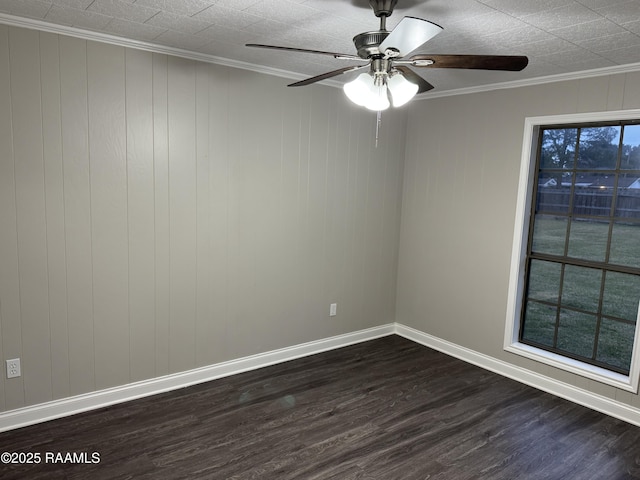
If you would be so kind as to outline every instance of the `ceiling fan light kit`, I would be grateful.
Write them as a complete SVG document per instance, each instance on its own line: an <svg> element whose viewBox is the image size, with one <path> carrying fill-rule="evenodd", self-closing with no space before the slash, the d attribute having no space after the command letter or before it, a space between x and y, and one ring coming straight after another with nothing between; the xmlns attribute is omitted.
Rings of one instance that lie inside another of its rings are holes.
<svg viewBox="0 0 640 480"><path fill-rule="evenodd" d="M388 78L387 85L391 95L394 108L395 107L399 107L409 102L418 92L419 86L405 79L402 75L398 73Z"/></svg>
<svg viewBox="0 0 640 480"><path fill-rule="evenodd" d="M355 104L374 111L381 111L389 108L390 104L387 92L387 86L379 81L376 83L376 78L372 77L367 73L362 73L354 80L344 85L343 89L347 97Z"/></svg>
<svg viewBox="0 0 640 480"><path fill-rule="evenodd" d="M401 73L397 72L390 76L383 74L378 74L362 73L354 80L345 84L343 90L347 97L355 104L374 111L379 111L387 109L392 103L394 107L399 107L410 101L418 93L418 86L404 78ZM391 104L388 98L391 97Z"/></svg>
<svg viewBox="0 0 640 480"><path fill-rule="evenodd" d="M413 17L404 17L391 32L386 30L386 18L391 16L398 0L368 0L374 12L380 20L380 30L358 34L353 39L357 55L260 44L246 44L252 47L325 55L329 55L341 60L367 62L363 64L345 67L290 84L290 87L304 86L346 73L367 68L369 72L360 74L353 80L345 84L343 88L346 95L353 103L371 110L380 112L390 106L399 107L407 103L416 95L434 89L432 85L415 72L411 68L447 68L519 71L526 67L528 60L526 56L480 55L458 55L418 54L405 58L409 54L423 45L443 30L441 26L429 21Z"/></svg>

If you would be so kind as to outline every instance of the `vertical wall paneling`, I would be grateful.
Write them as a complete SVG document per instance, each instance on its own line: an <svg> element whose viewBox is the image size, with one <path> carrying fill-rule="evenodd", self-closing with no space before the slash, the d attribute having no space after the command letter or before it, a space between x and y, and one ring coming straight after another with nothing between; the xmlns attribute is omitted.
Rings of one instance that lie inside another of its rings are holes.
<svg viewBox="0 0 640 480"><path fill-rule="evenodd" d="M273 252L273 239L278 230L269 227L273 208L273 197L277 198L276 186L273 182L274 173L270 167L272 156L267 154L268 138L272 135L279 109L273 97L261 95L256 88L249 97L250 103L248 110L268 112L268 118L275 120L262 123L262 118L254 116L249 124L252 140L246 142L247 148L242 170L245 183L242 207L242 222L248 229L247 240L252 237L260 241L245 241L247 256L245 283L250 286L251 295L255 300L246 306L245 316L242 320L242 331L245 336L251 328L250 319L261 319L255 325L252 347L261 350L266 350L265 335L272 316L268 303L269 281L273 286L276 279L269 278L266 266L271 260L264 258L265 251ZM265 82L271 83L271 79L265 79ZM255 219L248 223L249 218Z"/></svg>
<svg viewBox="0 0 640 480"><path fill-rule="evenodd" d="M302 291L303 285L297 275L300 267L299 247L300 227L300 153L301 146L299 101L283 101L281 109L279 141L280 161L280 172L279 227L281 234L281 246L278 257L279 271L283 281L282 291L280 296L282 303L281 310L282 318L279 323L284 329L293 322L299 322L304 314L302 299ZM288 89L282 95L302 96L307 92L294 89Z"/></svg>
<svg viewBox="0 0 640 480"><path fill-rule="evenodd" d="M287 328L288 315L291 303L289 294L290 278L287 271L283 267L287 238L283 199L284 184L283 165L284 160L283 137L284 120L286 113L286 100L284 96L288 94L289 88L279 88L273 99L276 105L272 115L272 128L266 143L274 153L269 162L269 167L271 171L272 195L271 203L272 207L270 223L273 233L270 244L272 248L270 257L266 265L267 273L271 280L268 284L267 299L267 307L270 313L269 318L270 324L279 329Z"/></svg>
<svg viewBox="0 0 640 480"><path fill-rule="evenodd" d="M93 318L93 275L91 233L91 203L88 131L87 82L87 43L82 40L60 36L61 112L65 225L65 236L67 271L67 305L69 341L69 387L71 395L84 393L95 389L94 329Z"/></svg>
<svg viewBox="0 0 640 480"><path fill-rule="evenodd" d="M390 155L397 144L397 138L399 135L398 129L394 121L393 128L384 131L381 137L384 141L383 148L380 153L382 153L380 173L381 177L378 186L378 191L373 194L379 196L379 208L375 215L377 218L377 225L379 240L376 246L376 250L375 254L381 264L374 272L376 278L377 288L380 296L387 297L391 290L395 290L395 283L393 286L389 284L389 277L394 278L393 272L388 270L388 265L387 260L389 257L384 253L388 246L389 238L393 236L392 231L396 228L395 224L389 225L389 204L394 202L388 195L389 190L394 189L389 187L394 184L394 171L398 170L392 165L398 161ZM386 312L393 319L394 312Z"/></svg>
<svg viewBox="0 0 640 480"><path fill-rule="evenodd" d="M294 280L298 286L293 293L300 303L296 320L301 321L310 313L303 306L308 305L313 294L310 290L311 278L304 273L311 271L311 255L317 255L317 252L311 252L309 245L310 220L309 213L310 200L309 196L310 180L310 153L311 125L313 93L308 90L296 92L299 98L298 109L298 131L299 139L297 156L298 168L298 182L296 198L297 203L296 236L296 243L294 251L297 265L294 275Z"/></svg>
<svg viewBox="0 0 640 480"><path fill-rule="evenodd" d="M405 126L400 115L394 115L394 129L386 137L385 166L384 179L381 193L382 197L380 228L382 237L379 248L378 255L384 266L379 273L380 295L386 296L388 304L395 305L395 298L396 276L393 267L395 260L393 245L397 245L397 234L400 227L399 223L395 221L398 212L395 192L398 188L402 162L398 161L403 157L393 155L397 150L401 151L405 140ZM395 318L395 311L386 312L391 318Z"/></svg>
<svg viewBox="0 0 640 480"><path fill-rule="evenodd" d="M1 351L4 359L20 357L22 353L22 343L18 262L18 249L17 222L14 162L11 93L9 28L0 24L0 227L0 321ZM0 402L3 408L10 409L24 405L24 392L23 377L6 379L6 375L1 375L2 394Z"/></svg>
<svg viewBox="0 0 640 480"><path fill-rule="evenodd" d="M326 156L325 195L325 209L323 227L323 264L322 287L322 300L318 314L321 321L327 318L329 305L335 303L336 289L334 283L339 284L339 272L334 253L336 234L336 217L338 213L335 207L334 200L337 194L336 187L336 164L338 160L337 131L338 106L342 100L327 93L326 99L328 106L325 119L326 123L327 139L325 152ZM322 322L324 335L333 330L330 322Z"/></svg>
<svg viewBox="0 0 640 480"><path fill-rule="evenodd" d="M200 63L196 65L195 89L196 101L195 109L196 173L196 254L197 258L196 281L196 289L195 348L196 364L200 365L211 363L211 336L210 332L211 318L210 287L211 257L210 245L208 240L211 232L209 212L211 208L209 186L209 112L210 106L209 91L209 65Z"/></svg>
<svg viewBox="0 0 640 480"><path fill-rule="evenodd" d="M376 113L367 111L360 113L362 120L358 125L359 133L356 143L354 173L354 190L353 207L355 212L353 218L352 246L353 258L352 289L354 313L358 324L362 325L365 320L364 316L365 302L364 293L369 281L365 276L365 253L369 244L365 244L367 219L370 214L367 210L366 202L368 191L369 170L371 161L370 152L375 133L375 119Z"/></svg>
<svg viewBox="0 0 640 480"><path fill-rule="evenodd" d="M401 220L402 216L403 200L402 194L398 195L396 192L402 192L404 183L406 163L405 164L406 152L406 133L408 128L407 115L401 116L402 126L397 134L395 148L390 154L391 158L395 159L397 167L394 171L395 179L394 188L389 190L387 194L390 199L389 204L393 204L394 208L390 212L388 219L388 223L394 225L394 230L390 239L390 243L385 251L387 255L390 255L388 269L389 274L393 276L390 280L390 298L393 302L392 307L395 321L397 317L397 298L399 250L402 224Z"/></svg>
<svg viewBox="0 0 640 480"><path fill-rule="evenodd" d="M254 108L268 113L269 122L257 120L253 147L255 158L255 167L246 170L255 197L247 212L247 218L256 218L255 227L255 235L262 240L255 243L254 260L254 273L256 281L256 311L251 314L261 319L257 337L259 341L257 347L261 350L269 350L269 346L265 344L270 328L287 328L282 322L282 303L290 300L286 292L285 281L278 262L279 252L282 247L282 232L279 228L279 221L281 182L280 162L282 113L283 96L288 89L282 87L276 78L268 78L268 82L275 92L272 96L256 95Z"/></svg>
<svg viewBox="0 0 640 480"><path fill-rule="evenodd" d="M247 122L244 122L244 112L248 111L245 98L251 91L251 87L248 83L250 79L232 69L229 73L228 86L228 98L233 107L229 107L227 120L228 136L228 181L229 189L228 193L227 220L228 238L227 263L228 267L227 274L228 283L227 337L229 348L229 356L238 357L249 351L236 341L240 334L243 304L241 298L249 298L242 282L241 262L243 251L240 232L240 200L243 192L240 173L241 163L246 145L251 143L247 140L252 133Z"/></svg>
<svg viewBox="0 0 640 480"><path fill-rule="evenodd" d="M336 225L335 238L335 247L340 246L336 251L333 247L331 250L336 262L334 273L331 277L335 277L336 281L332 286L337 288L330 303L338 303L338 316L333 319L339 326L341 317L351 318L357 321L357 296L354 289L354 260L356 254L354 248L354 227L356 220L354 213L355 200L357 195L355 190L357 174L355 170L358 138L360 134L359 123L364 116L352 103L344 101L344 95L338 101L339 116L337 123L336 137L337 147L335 193L331 200L334 204L334 211L332 218Z"/></svg>
<svg viewBox="0 0 640 480"><path fill-rule="evenodd" d="M385 204L386 208L385 227L389 235L384 250L384 257L387 262L387 292L394 321L396 316L397 272L401 226L402 195L396 195L398 191L402 192L405 175L404 176L407 135L407 117L404 111L398 113L395 119L396 127L393 140L389 144L388 159L391 167L388 171L388 178L385 187Z"/></svg>
<svg viewBox="0 0 640 480"><path fill-rule="evenodd" d="M349 145L351 134L351 107L339 97L336 102L335 112L330 120L334 128L335 139L332 150L333 162L333 173L330 177L331 187L328 193L327 200L330 205L329 231L330 233L327 247L330 254L327 260L328 273L327 278L327 293L329 304L337 302L339 310L339 316L334 318L340 323L339 319L343 315L348 316L349 308L348 298L345 292L347 284L345 276L349 259L346 247L348 243L349 220L347 209L349 170ZM328 311L325 306L324 314L328 315Z"/></svg>
<svg viewBox="0 0 640 480"><path fill-rule="evenodd" d="M129 382L129 363L130 339L128 302L128 256L127 187L124 48L91 42L87 46L89 137L93 266L96 388L105 388Z"/></svg>
<svg viewBox="0 0 640 480"><path fill-rule="evenodd" d="M397 147L397 137L402 135L400 116L397 111L391 110L386 117L385 128L379 132L379 139L377 149L374 141L375 161L372 166L368 197L368 207L371 212L371 230L376 239L371 254L376 260L377 265L375 269L369 265L372 282L372 287L382 299L389 296L389 290L387 282L389 278L386 262L389 257L385 252L385 247L388 239L396 225L390 226L387 216L387 205L390 200L387 196L389 184L393 184L394 173L399 169L398 159L393 156L393 149ZM367 316L375 315L369 302ZM393 311L386 311L387 315L391 318L395 317Z"/></svg>
<svg viewBox="0 0 640 480"><path fill-rule="evenodd" d="M381 198L380 192L376 192L376 186L378 182L378 171L380 167L380 152L384 147L384 131L381 135L378 148L375 147L375 133L376 113L372 112L368 114L371 127L369 141L365 137L362 151L365 169L362 175L362 190L361 207L364 213L362 217L362 230L357 242L358 248L361 252L362 263L359 284L360 294L359 301L360 319L364 323L371 313L374 306L367 301L367 292L371 289L376 290L377 280L376 273L379 267L376 260L376 247L379 243L380 239L375 230L379 220L379 213L378 208L373 208ZM367 261L370 257L374 261Z"/></svg>
<svg viewBox="0 0 640 480"><path fill-rule="evenodd" d="M153 90L149 87L153 81L153 73L152 54L135 50L125 50L126 103L126 156L127 178L128 261L130 356L130 381L136 381L153 377L155 373L155 301L156 279L155 264L154 179Z"/></svg>
<svg viewBox="0 0 640 480"><path fill-rule="evenodd" d="M265 220L253 216L259 208L257 201L262 190L258 187L255 169L260 169L256 161L261 153L256 139L260 134L257 129L270 128L260 122L266 112L259 101L261 83L255 78L244 76L241 72L233 71L230 78L231 87L229 94L234 106L229 111L229 156L230 160L229 231L229 303L230 307L228 329L229 342L233 347L232 356L245 355L263 341L262 329L264 322L253 324L251 320L263 309L256 295L259 280L256 276L256 253L263 239L258 236L259 226ZM249 217L255 218L255 222L246 222ZM246 342L238 342L238 338L247 338ZM252 297L252 302L242 301Z"/></svg>
<svg viewBox="0 0 640 480"><path fill-rule="evenodd" d="M618 110L622 109L624 94L624 90L625 76L621 75L613 75L608 77L607 77L609 81L607 91L607 101L606 110Z"/></svg>
<svg viewBox="0 0 640 480"><path fill-rule="evenodd" d="M345 258L343 265L344 290L343 295L344 301L340 312L350 318L358 319L358 314L356 294L356 281L354 274L356 267L355 259L357 255L355 241L355 235L357 219L355 213L357 190L358 145L361 132L361 126L358 120L361 114L354 105L348 105L349 111L349 135L345 161L346 165L346 189L347 193L344 208L347 220L347 226L343 242L344 246Z"/></svg>
<svg viewBox="0 0 640 480"><path fill-rule="evenodd" d="M399 124L390 119L379 149L373 149L376 116L348 104L339 90L319 85L306 89L288 89L281 78L42 32L0 26L0 86L0 358L23 358L23 377L0 381L0 410L12 409L170 374L387 323L393 320L395 296L385 291L396 261L397 237L387 232L387 225L398 225L398 211L386 205L399 205L403 144L386 141L404 128L404 113ZM328 306L337 301L338 317L328 317Z"/></svg>
<svg viewBox="0 0 640 480"><path fill-rule="evenodd" d="M230 268L237 269L239 274L236 295L236 317L233 324L234 340L242 356L262 342L261 336L263 324L257 323L254 330L250 321L263 308L256 294L259 283L256 273L256 253L262 239L258 236L259 225L265 220L254 216L258 212L257 200L260 190L256 190L257 184L257 176L252 168L258 168L257 161L259 153L256 137L260 135L257 129L262 127L258 122L258 116L249 114L249 112L265 111L260 102L261 97L258 93L258 81L250 78L240 82L236 87L237 99L234 103L237 112L233 112L242 117L240 130L234 138L237 150L234 160L234 169L235 179L234 184L237 201L237 209L235 213L235 234L238 247L237 255ZM247 343L241 345L236 341L240 338L247 338ZM242 302L241 298L252 298L253 302ZM247 218L255 218L256 222L247 222Z"/></svg>
<svg viewBox="0 0 640 480"><path fill-rule="evenodd" d="M627 109L636 108L640 108L640 72L632 72L625 75L625 80L623 92L623 108Z"/></svg>
<svg viewBox="0 0 640 480"><path fill-rule="evenodd" d="M173 373L195 367L196 271L196 204L197 200L196 189L196 101L195 92L196 66L195 62L170 56L168 68L168 146L169 158L170 274L170 369Z"/></svg>
<svg viewBox="0 0 640 480"><path fill-rule="evenodd" d="M70 394L69 364L69 340L67 302L67 278L64 198L64 181L60 92L60 76L59 36L41 32L40 37L40 57L42 104L43 150L45 181L48 288L49 296L49 317L51 341L51 381L53 398L64 398Z"/></svg>
<svg viewBox="0 0 640 480"><path fill-rule="evenodd" d="M264 348L264 326L267 325L264 301L264 277L260 268L262 261L258 256L268 239L263 236L264 226L267 221L265 217L267 210L264 205L266 198L265 194L270 181L264 164L265 158L260 146L266 133L271 127L270 122L262 125L260 116L245 117L246 136L240 140L242 144L242 156L238 159L241 189L239 206L240 240L242 246L240 262L242 275L241 284L247 298L253 298L254 302L248 302L242 305L238 319L237 331L241 337L247 337L253 329L247 348ZM251 111L269 112L269 100L259 93L256 80L251 79L250 91L243 95L245 100L240 107L243 117ZM264 320L252 325L252 318ZM254 218L253 222L248 222L248 218ZM260 240L253 242L251 238Z"/></svg>
<svg viewBox="0 0 640 480"><path fill-rule="evenodd" d="M327 332L329 322L325 321L329 305L324 288L325 279L329 272L326 267L326 240L327 196L328 138L328 122L330 101L329 94L325 89L317 88L312 88L304 92L312 98L309 120L309 152L307 225L306 254L309 271L314 273L308 277L307 289L308 315L317 320L311 324L315 327L312 331L314 335L321 335Z"/></svg>
<svg viewBox="0 0 640 480"><path fill-rule="evenodd" d="M609 82L610 77L604 76L580 80L578 83L578 110L588 112L601 111L606 109L608 101L607 95L602 95L602 92L608 92Z"/></svg>
<svg viewBox="0 0 640 480"><path fill-rule="evenodd" d="M13 178L3 180L1 175L7 175L6 164L13 160L11 145L10 97L8 93L10 89L8 51L8 28L0 25L0 112L0 136L0 226L7 216L6 205L2 208L5 198L2 194L3 188L10 192L14 187L6 188L9 181L13 186ZM5 283L0 275L0 359L5 358L3 354L2 330L3 320L3 287ZM5 266L5 259L3 259L3 252L8 253L8 249L4 248L8 243L0 232L0 270ZM0 411L5 409L5 378L0 375Z"/></svg>
<svg viewBox="0 0 640 480"><path fill-rule="evenodd" d="M329 305L336 302L336 285L339 281L338 267L335 256L330 253L334 251L336 239L336 221L338 214L335 203L338 192L336 188L337 180L336 170L339 159L337 126L339 115L339 102L334 98L328 97L330 105L326 118L327 126L327 138L334 140L327 142L326 155L326 186L325 190L326 204L326 211L324 225L324 248L325 252L323 283L323 305ZM327 316L326 306L320 310L321 316Z"/></svg>
<svg viewBox="0 0 640 480"><path fill-rule="evenodd" d="M168 56L152 54L152 71L153 131L153 170L154 192L154 239L155 263L154 267L155 277L155 370L157 376L164 375L170 373L169 356L170 294L170 243L169 192L168 127Z"/></svg>
<svg viewBox="0 0 640 480"><path fill-rule="evenodd" d="M388 159L386 155L393 132L393 111L388 111L381 118L385 123L380 126L378 146L375 146L375 126L368 155L369 159L365 201L366 208L364 237L362 247L365 257L374 261L365 261L363 267L363 280L364 284L363 301L363 313L364 321L374 315L376 306L367 301L368 291L375 291L379 295L383 295L380 283L381 266L380 250L383 239L382 227L384 198L384 183Z"/></svg>
<svg viewBox="0 0 640 480"><path fill-rule="evenodd" d="M209 219L210 281L208 297L210 306L208 330L210 336L207 358L211 364L227 358L227 330L229 299L228 273L229 269L228 256L228 242L229 230L228 226L229 180L229 102L229 71L226 67L209 66L209 118L208 122L209 174L208 182L209 196Z"/></svg>
<svg viewBox="0 0 640 480"><path fill-rule="evenodd" d="M9 38L10 46L11 98L17 219L18 251L22 340L22 354L25 400L28 404L44 402L52 398L51 388L49 306L45 201L40 69L39 34L35 31L19 29L10 29Z"/></svg>

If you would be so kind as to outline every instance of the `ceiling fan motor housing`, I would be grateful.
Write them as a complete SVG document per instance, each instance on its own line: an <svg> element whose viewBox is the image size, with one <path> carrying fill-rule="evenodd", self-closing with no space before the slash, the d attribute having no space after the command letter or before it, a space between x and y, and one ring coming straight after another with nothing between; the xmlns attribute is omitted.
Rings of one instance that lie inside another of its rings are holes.
<svg viewBox="0 0 640 480"><path fill-rule="evenodd" d="M396 6L397 0L369 0L370 5L374 11L374 12L377 17L383 17L381 16L387 17L391 15L395 6Z"/></svg>
<svg viewBox="0 0 640 480"><path fill-rule="evenodd" d="M358 56L364 59L368 59L376 55L380 55L381 53L378 47L389 34L391 32L385 31L373 31L371 32L367 32L356 35L353 39L354 44L357 50Z"/></svg>

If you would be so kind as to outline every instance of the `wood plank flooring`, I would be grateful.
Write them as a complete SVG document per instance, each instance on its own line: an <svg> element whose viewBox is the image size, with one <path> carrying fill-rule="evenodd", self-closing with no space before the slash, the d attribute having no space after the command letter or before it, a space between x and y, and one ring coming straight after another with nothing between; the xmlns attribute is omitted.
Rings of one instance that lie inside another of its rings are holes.
<svg viewBox="0 0 640 480"><path fill-rule="evenodd" d="M1 479L221 479L424 480L509 479L616 480L640 478L640 428L549 395L398 337L391 336L176 391L0 434L0 451L41 453L44 461L36 465L0 465ZM45 452L99 453L99 464L57 464L44 462Z"/></svg>

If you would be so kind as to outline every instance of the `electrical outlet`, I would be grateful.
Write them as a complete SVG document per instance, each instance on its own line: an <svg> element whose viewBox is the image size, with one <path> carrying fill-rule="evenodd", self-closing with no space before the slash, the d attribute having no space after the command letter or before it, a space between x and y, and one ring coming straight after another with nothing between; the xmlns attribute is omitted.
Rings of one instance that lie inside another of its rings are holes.
<svg viewBox="0 0 640 480"><path fill-rule="evenodd" d="M21 376L21 371L20 358L15 359L7 360L6 361L7 378L13 378Z"/></svg>
<svg viewBox="0 0 640 480"><path fill-rule="evenodd" d="M330 305L330 311L329 316L336 316L337 314L337 305L338 304L334 303Z"/></svg>

